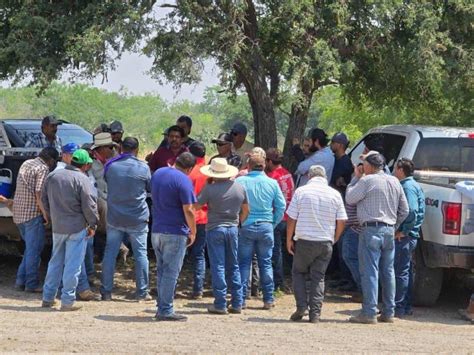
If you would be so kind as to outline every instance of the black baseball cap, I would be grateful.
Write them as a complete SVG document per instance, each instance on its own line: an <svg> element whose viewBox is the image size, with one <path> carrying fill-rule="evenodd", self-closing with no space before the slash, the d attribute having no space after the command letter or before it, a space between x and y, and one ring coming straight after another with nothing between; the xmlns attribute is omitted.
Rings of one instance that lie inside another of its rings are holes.
<svg viewBox="0 0 474 355"><path fill-rule="evenodd" d="M246 125L240 122L236 122L238 123L235 123L231 130L231 133L246 135L247 133L247 129Z"/></svg>
<svg viewBox="0 0 474 355"><path fill-rule="evenodd" d="M111 133L122 133L124 132L122 124L120 121L115 120L115 121L112 122L109 127Z"/></svg>
<svg viewBox="0 0 474 355"><path fill-rule="evenodd" d="M210 142L215 143L232 143L232 137L227 133L220 133L217 139L214 139Z"/></svg>
<svg viewBox="0 0 474 355"><path fill-rule="evenodd" d="M137 138L131 137L127 137L122 141L121 145L122 147L127 149L128 150L134 150L138 148L139 146L139 142Z"/></svg>
<svg viewBox="0 0 474 355"><path fill-rule="evenodd" d="M63 123L57 119L54 115L49 115L44 117L43 116L42 122L42 126L45 125L60 125Z"/></svg>
<svg viewBox="0 0 474 355"><path fill-rule="evenodd" d="M204 158L206 153L206 149L205 145L201 142L197 141L194 141L188 148L190 153L199 158Z"/></svg>

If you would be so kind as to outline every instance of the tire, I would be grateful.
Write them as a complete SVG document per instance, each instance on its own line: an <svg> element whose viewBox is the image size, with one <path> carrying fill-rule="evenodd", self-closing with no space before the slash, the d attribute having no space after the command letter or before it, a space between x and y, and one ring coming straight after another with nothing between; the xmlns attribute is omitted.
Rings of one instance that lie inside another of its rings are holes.
<svg viewBox="0 0 474 355"><path fill-rule="evenodd" d="M413 267L414 278L413 281L413 293L414 305L419 306L433 306L437 301L440 294L443 282L443 268L430 268L426 266L421 249L423 244L422 240L418 245L415 251Z"/></svg>

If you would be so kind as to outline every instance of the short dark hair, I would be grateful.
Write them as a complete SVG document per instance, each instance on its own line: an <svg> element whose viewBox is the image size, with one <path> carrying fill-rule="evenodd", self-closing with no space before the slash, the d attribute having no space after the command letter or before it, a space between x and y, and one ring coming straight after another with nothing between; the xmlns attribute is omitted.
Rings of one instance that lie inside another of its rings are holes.
<svg viewBox="0 0 474 355"><path fill-rule="evenodd" d="M191 117L190 117L186 115L180 115L182 116L178 117L177 122L182 122L186 123L186 124L190 129L192 126L192 121Z"/></svg>
<svg viewBox="0 0 474 355"><path fill-rule="evenodd" d="M43 148L39 154L39 157L45 161L54 160L54 161L58 161L59 157L59 153L55 148L51 147L45 147L47 148Z"/></svg>
<svg viewBox="0 0 474 355"><path fill-rule="evenodd" d="M121 146L123 151L126 152L131 152L139 148L139 142L137 138L133 137L127 137L122 141Z"/></svg>
<svg viewBox="0 0 474 355"><path fill-rule="evenodd" d="M173 131L178 132L179 132L182 138L185 137L185 133L183 129L180 127L176 125L174 125L168 128L168 136L169 134L169 133Z"/></svg>
<svg viewBox="0 0 474 355"><path fill-rule="evenodd" d="M87 164L81 164L72 160L71 163L71 165L75 167L80 169L85 165Z"/></svg>
<svg viewBox="0 0 474 355"><path fill-rule="evenodd" d="M397 160L396 167L402 169L404 173L404 175L408 177L413 175L415 168L413 161L407 158L401 158Z"/></svg>
<svg viewBox="0 0 474 355"><path fill-rule="evenodd" d="M317 139L319 143L322 147L328 146L326 145L330 142L329 141L328 137L325 131L319 128L314 128L311 132L310 136L311 136L312 141L315 142Z"/></svg>
<svg viewBox="0 0 474 355"><path fill-rule="evenodd" d="M187 170L187 169L191 169L194 167L196 163L196 159L191 153L187 152L182 152L177 158L175 162L175 163L179 168Z"/></svg>

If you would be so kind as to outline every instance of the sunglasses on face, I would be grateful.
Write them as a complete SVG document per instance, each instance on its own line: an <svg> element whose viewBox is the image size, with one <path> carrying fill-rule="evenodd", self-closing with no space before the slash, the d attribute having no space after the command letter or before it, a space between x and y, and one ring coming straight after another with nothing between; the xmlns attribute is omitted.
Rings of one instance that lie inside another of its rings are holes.
<svg viewBox="0 0 474 355"><path fill-rule="evenodd" d="M219 142L215 144L218 146L224 146L230 144L228 143Z"/></svg>

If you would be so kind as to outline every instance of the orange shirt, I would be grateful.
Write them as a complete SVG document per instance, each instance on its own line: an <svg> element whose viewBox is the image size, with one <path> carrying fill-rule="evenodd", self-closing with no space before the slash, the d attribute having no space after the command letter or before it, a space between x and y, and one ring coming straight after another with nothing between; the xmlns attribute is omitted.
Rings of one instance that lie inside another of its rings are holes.
<svg viewBox="0 0 474 355"><path fill-rule="evenodd" d="M196 164L193 169L189 175L194 187L194 192L197 197L205 185L206 185L208 177L204 175L200 172L200 168L205 165L206 165L205 158L196 158ZM195 211L196 224L207 224L207 206L203 206L203 208Z"/></svg>

